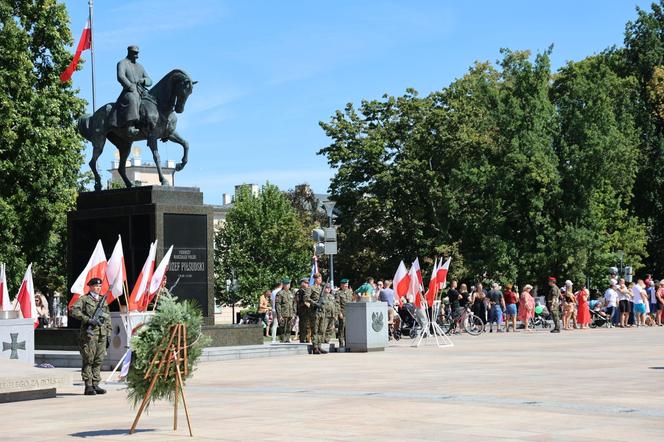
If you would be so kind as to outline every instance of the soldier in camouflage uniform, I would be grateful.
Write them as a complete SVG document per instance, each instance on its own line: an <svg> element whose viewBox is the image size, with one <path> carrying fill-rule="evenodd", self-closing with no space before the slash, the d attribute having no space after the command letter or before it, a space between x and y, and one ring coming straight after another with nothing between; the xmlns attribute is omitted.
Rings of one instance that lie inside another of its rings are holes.
<svg viewBox="0 0 664 442"><path fill-rule="evenodd" d="M335 296L335 301L337 305L339 326L338 327L338 335L340 347L344 348L346 343L345 330L346 329L345 310L346 304L353 302L353 292L348 285L348 279L340 279L340 287Z"/></svg>
<svg viewBox="0 0 664 442"><path fill-rule="evenodd" d="M283 285L282 290L277 293L275 300L275 304L277 315L278 324L284 329L282 331L281 342L290 342L291 331L293 324L292 322L295 315L295 306L293 293L290 290L290 278L284 278L282 281Z"/></svg>
<svg viewBox="0 0 664 442"><path fill-rule="evenodd" d="M93 278L88 282L89 292L80 298L73 306L71 316L81 321L81 326L79 342L79 348L82 359L82 366L81 375L85 385L84 395L90 395L103 394L107 391L98 386L101 379L101 366L106 354L109 337L112 329L109 308L105 301L101 301L102 280L98 278ZM100 301L103 303L102 314L98 322L92 319Z"/></svg>
<svg viewBox="0 0 664 442"><path fill-rule="evenodd" d="M315 305L316 305L315 322L314 333L312 341L313 349L313 354L324 354L328 352L321 348L321 344L327 340L328 321L333 320L336 313L336 309L334 303L334 297L331 291L331 285L327 283L324 289Z"/></svg>
<svg viewBox="0 0 664 442"><path fill-rule="evenodd" d="M297 313L299 320L299 339L301 343L311 342L312 328L313 319L312 318L311 295L311 289L309 286L309 278L302 278L300 281L300 287L295 295L295 300L297 308Z"/></svg>
<svg viewBox="0 0 664 442"><path fill-rule="evenodd" d="M555 277L549 277L548 281L550 288L550 299L549 310L551 314L554 324L554 328L550 333L560 333L560 295L561 295L559 287L557 285Z"/></svg>

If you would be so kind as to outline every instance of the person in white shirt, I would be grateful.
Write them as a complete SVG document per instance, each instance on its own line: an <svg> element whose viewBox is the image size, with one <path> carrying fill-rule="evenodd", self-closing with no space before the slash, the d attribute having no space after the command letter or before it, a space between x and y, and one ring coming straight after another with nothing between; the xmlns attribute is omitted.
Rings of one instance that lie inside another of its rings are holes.
<svg viewBox="0 0 664 442"><path fill-rule="evenodd" d="M641 326L645 326L646 302L648 302L647 298L647 294L645 290L645 285L643 280L638 280L632 290L633 296L634 322L637 327Z"/></svg>
<svg viewBox="0 0 664 442"><path fill-rule="evenodd" d="M283 285L280 281L276 286L271 293L271 306L272 312L271 310L272 317L271 332L272 344L278 343L276 337L278 325L275 303L276 296L278 292L282 290Z"/></svg>
<svg viewBox="0 0 664 442"><path fill-rule="evenodd" d="M618 303L618 294L615 289L616 289L617 282L615 279L611 279L610 283L610 287L605 291L604 297L606 305L606 310L608 321L608 325L611 329L613 326L612 318Z"/></svg>
<svg viewBox="0 0 664 442"><path fill-rule="evenodd" d="M625 282L624 278L621 278L617 289L618 295L618 299L620 314L620 327L622 328L627 327L627 324L630 312L630 303L632 295L631 291L625 286Z"/></svg>

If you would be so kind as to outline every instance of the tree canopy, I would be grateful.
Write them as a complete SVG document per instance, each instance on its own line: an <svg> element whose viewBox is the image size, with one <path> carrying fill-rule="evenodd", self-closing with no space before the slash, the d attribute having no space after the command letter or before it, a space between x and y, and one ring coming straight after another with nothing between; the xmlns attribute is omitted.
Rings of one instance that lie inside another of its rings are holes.
<svg viewBox="0 0 664 442"><path fill-rule="evenodd" d="M72 58L66 47L72 43L65 6L54 0L0 1L0 227L0 261L6 262L10 286L17 291L27 264L32 262L36 287L48 290L63 289L65 284L66 214L74 205L77 191L77 181L82 160L83 141L76 133L74 121L84 112L84 101L77 98L70 84L61 84L59 75Z"/></svg>

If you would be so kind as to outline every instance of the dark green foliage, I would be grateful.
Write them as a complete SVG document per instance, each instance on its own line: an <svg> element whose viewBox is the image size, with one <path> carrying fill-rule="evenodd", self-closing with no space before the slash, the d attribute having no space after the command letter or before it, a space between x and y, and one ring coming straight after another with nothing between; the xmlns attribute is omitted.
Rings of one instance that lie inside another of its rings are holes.
<svg viewBox="0 0 664 442"><path fill-rule="evenodd" d="M6 262L11 288L17 290L28 262L34 262L33 269L36 287L48 291L65 289L66 212L72 208L75 202L83 144L76 132L74 122L84 111L84 102L77 97L71 87L60 83L59 74L72 58L66 46L72 43L65 6L53 0L13 1L2 0L0 4L0 227L0 261Z"/></svg>
<svg viewBox="0 0 664 442"><path fill-rule="evenodd" d="M310 234L292 205L289 196L283 193L275 185L265 184L257 196L253 196L248 189L242 189L236 197L233 208L229 211L224 224L215 237L215 294L226 305L241 301L246 305L256 303L261 293L272 287L284 277L297 278L308 275L312 250ZM226 279L232 279L233 273L238 283L238 289L235 293L226 291Z"/></svg>
<svg viewBox="0 0 664 442"><path fill-rule="evenodd" d="M187 335L186 339L188 356L188 377L182 373L184 383L191 376L204 347L210 339L200 333L203 319L201 311L194 301L190 300L178 302L176 297L166 295L160 297L158 307L154 316L148 324L140 329L137 335L131 340L132 354L132 364L127 377L128 393L128 398L134 407L143 401L153 377L143 378L164 336L170 337L170 326L180 323L186 325ZM160 378L156 383L149 402L165 399L173 402L175 390L175 376L166 379Z"/></svg>

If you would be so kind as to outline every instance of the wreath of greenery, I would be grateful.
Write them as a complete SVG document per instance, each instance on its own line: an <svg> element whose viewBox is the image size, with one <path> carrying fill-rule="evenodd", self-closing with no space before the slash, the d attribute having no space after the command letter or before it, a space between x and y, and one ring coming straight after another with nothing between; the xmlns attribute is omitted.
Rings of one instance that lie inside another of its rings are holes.
<svg viewBox="0 0 664 442"><path fill-rule="evenodd" d="M131 341L132 357L130 369L127 376L128 392L128 399L135 407L143 401L153 377L152 372L148 379L144 379L145 374L156 351L160 351L159 346L165 336L170 338L171 326L180 323L185 324L187 333L186 337L188 362L188 376L182 375L184 384L191 375L204 347L209 341L208 337L202 335L201 328L203 318L200 309L195 301L191 300L177 302L177 298L166 291L160 298L155 314L148 324L142 327ZM163 399L173 401L175 396L175 376L170 376L165 379L161 377L157 380L149 401L148 406L155 401Z"/></svg>

